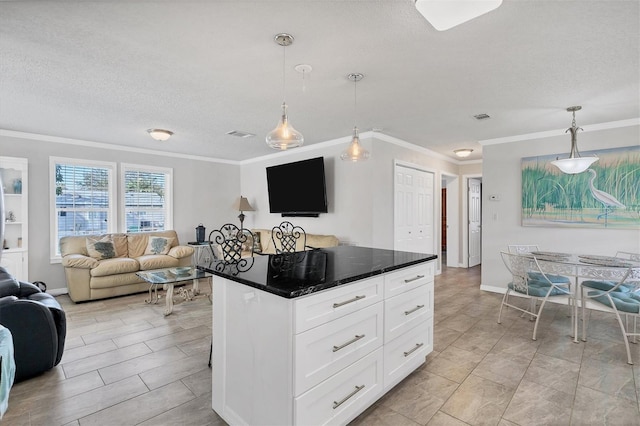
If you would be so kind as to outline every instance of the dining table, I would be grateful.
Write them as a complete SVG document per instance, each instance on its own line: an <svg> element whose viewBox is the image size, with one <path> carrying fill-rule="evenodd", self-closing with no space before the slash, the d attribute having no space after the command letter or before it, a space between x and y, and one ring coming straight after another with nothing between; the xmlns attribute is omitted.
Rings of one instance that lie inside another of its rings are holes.
<svg viewBox="0 0 640 426"><path fill-rule="evenodd" d="M624 283L634 283L640 286L640 261L613 256L547 251L533 251L518 254L522 256L536 259L542 272L546 274L560 275L573 278L570 301L572 305L572 326L574 343L578 343L578 308L583 306L585 301L581 300L579 294L580 282L587 280L597 280L617 283L624 279Z"/></svg>

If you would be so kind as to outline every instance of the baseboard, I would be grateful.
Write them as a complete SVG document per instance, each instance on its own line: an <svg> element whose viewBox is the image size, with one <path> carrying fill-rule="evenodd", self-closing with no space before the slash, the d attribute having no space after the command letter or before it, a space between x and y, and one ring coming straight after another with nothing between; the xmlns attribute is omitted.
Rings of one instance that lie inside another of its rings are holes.
<svg viewBox="0 0 640 426"><path fill-rule="evenodd" d="M47 293L51 294L53 296L58 296L66 294L68 294L68 290L65 286L64 288L58 288L47 290Z"/></svg>
<svg viewBox="0 0 640 426"><path fill-rule="evenodd" d="M500 287L484 285L481 285L480 289L484 291L486 291L503 294L506 292L506 288L504 287Z"/></svg>

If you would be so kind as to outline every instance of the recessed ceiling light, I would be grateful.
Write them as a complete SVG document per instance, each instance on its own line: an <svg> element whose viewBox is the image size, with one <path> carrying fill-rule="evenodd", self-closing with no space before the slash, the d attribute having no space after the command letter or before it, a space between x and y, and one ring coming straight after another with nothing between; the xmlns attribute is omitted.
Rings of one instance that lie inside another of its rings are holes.
<svg viewBox="0 0 640 426"><path fill-rule="evenodd" d="M173 132L168 130L162 129L148 129L147 131L152 138L158 141L165 141L169 139L173 134Z"/></svg>
<svg viewBox="0 0 640 426"><path fill-rule="evenodd" d="M255 136L256 135L248 132L233 130L225 133L228 135L234 136L242 138L247 138Z"/></svg>
<svg viewBox="0 0 640 426"><path fill-rule="evenodd" d="M479 120L489 119L490 117L489 115L485 113L481 113L481 114L474 115L473 117Z"/></svg>

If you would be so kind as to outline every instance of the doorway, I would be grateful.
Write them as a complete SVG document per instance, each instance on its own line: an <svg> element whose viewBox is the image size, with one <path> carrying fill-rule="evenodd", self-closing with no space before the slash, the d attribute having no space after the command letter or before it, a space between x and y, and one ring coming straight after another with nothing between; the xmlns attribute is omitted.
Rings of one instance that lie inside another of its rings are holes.
<svg viewBox="0 0 640 426"><path fill-rule="evenodd" d="M442 220L441 239L441 250L442 264L448 267L460 267L460 241L459 222L460 224L459 206L459 184L460 180L457 175L442 173L441 180L441 188L442 192L441 205L441 216Z"/></svg>

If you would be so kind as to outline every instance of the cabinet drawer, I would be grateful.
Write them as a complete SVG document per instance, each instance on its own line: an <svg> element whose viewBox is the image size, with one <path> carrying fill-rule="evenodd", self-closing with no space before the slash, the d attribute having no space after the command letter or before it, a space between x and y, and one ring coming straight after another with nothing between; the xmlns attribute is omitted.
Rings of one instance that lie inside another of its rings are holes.
<svg viewBox="0 0 640 426"><path fill-rule="evenodd" d="M429 262L417 265L386 274L384 288L385 298L389 298L413 289L433 280L434 278L434 262Z"/></svg>
<svg viewBox="0 0 640 426"><path fill-rule="evenodd" d="M381 395L383 384L383 358L382 347L373 352L327 380L295 399L294 424L305 425L345 424L354 418L363 411Z"/></svg>
<svg viewBox="0 0 640 426"><path fill-rule="evenodd" d="M297 335L294 338L295 363L294 367L295 375L294 395L299 395L334 374L381 346L383 341L383 303L378 303Z"/></svg>
<svg viewBox="0 0 640 426"><path fill-rule="evenodd" d="M394 297L385 300L385 329L384 342L387 343L404 333L418 324L425 321L433 315L433 284L429 283Z"/></svg>
<svg viewBox="0 0 640 426"><path fill-rule="evenodd" d="M294 304L295 328L296 334L341 317L381 301L383 297L383 279L381 275L355 282L295 300Z"/></svg>
<svg viewBox="0 0 640 426"><path fill-rule="evenodd" d="M387 389L394 386L424 362L426 355L432 352L433 348L432 324L433 318L428 319L384 346L384 388Z"/></svg>

